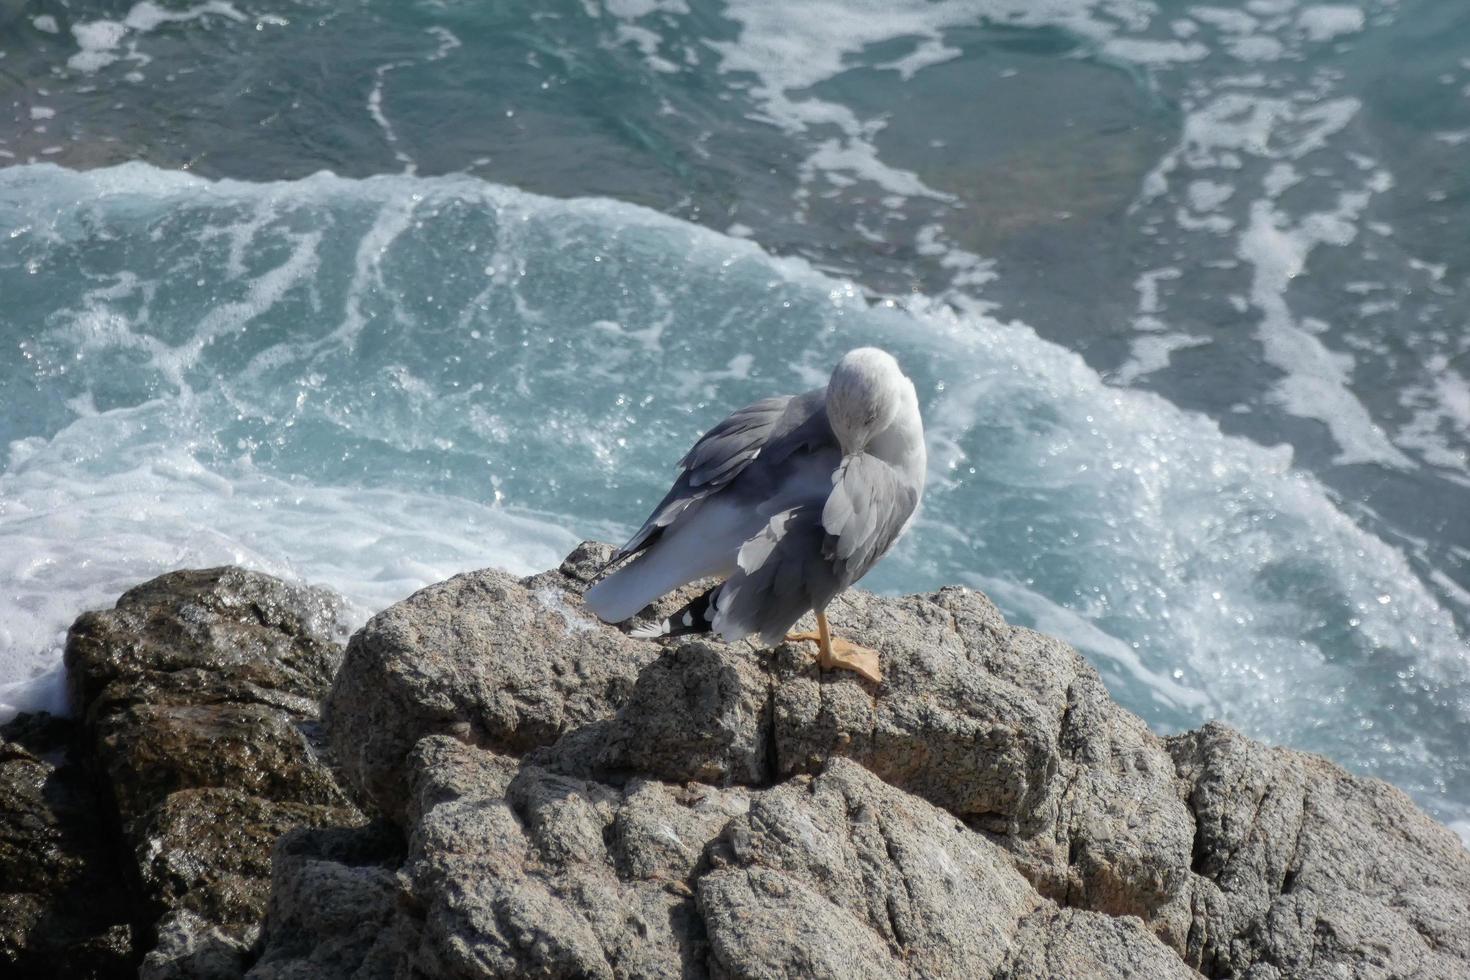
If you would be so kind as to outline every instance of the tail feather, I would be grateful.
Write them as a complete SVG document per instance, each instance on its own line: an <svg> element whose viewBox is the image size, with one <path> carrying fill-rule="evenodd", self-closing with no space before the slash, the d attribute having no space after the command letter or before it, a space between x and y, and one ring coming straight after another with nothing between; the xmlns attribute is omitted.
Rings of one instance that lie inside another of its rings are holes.
<svg viewBox="0 0 1470 980"><path fill-rule="evenodd" d="M634 638L653 639L711 632L715 610L715 603L720 586L716 585L688 603L669 617L659 622L635 628L628 634Z"/></svg>
<svg viewBox="0 0 1470 980"><path fill-rule="evenodd" d="M616 623L630 618L664 592L665 580L661 578L652 580L640 573L639 563L647 560L641 556L632 563L616 570L590 587L584 597L587 608L605 622Z"/></svg>
<svg viewBox="0 0 1470 980"><path fill-rule="evenodd" d="M585 595L586 607L605 622L621 622L635 615L650 603L672 591L698 579L729 574L740 546L749 533L750 516L744 510L717 499L699 501L677 527L663 530L654 544L589 588Z"/></svg>

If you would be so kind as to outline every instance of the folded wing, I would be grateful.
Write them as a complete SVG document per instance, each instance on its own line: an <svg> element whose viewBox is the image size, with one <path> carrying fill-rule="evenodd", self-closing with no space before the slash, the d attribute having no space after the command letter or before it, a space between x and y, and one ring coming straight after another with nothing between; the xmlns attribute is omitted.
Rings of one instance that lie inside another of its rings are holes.
<svg viewBox="0 0 1470 980"><path fill-rule="evenodd" d="M728 641L757 633L766 645L774 645L808 610L825 608L832 599L864 575L893 546L917 506L918 490L906 484L887 463L863 453L844 458L832 477L830 492L775 513L739 550L736 569L714 597L713 629Z"/></svg>

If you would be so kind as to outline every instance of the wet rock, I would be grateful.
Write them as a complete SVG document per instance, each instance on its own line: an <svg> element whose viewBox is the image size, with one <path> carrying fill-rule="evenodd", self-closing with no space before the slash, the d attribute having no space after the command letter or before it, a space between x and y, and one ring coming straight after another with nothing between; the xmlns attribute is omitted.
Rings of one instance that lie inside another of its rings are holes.
<svg viewBox="0 0 1470 980"><path fill-rule="evenodd" d="M259 920L269 894L270 852L279 836L298 827L338 826L360 822L360 813L353 808L268 800L233 789L215 787L183 790L170 795L137 826L136 863L146 893L169 909L185 909L211 923L255 925Z"/></svg>
<svg viewBox="0 0 1470 980"><path fill-rule="evenodd" d="M243 974L250 955L250 945L254 938L248 930L241 934L219 928L209 919L185 910L176 910L168 913L156 927L157 943L145 958L138 973L140 980L236 980Z"/></svg>
<svg viewBox="0 0 1470 980"><path fill-rule="evenodd" d="M47 715L22 715L0 728L0 975L17 978L70 977L132 977L134 960L131 914L122 869L99 811L97 795L72 752L73 724Z"/></svg>
<svg viewBox="0 0 1470 980"><path fill-rule="evenodd" d="M592 621L579 597L607 548L585 544L559 570L521 581L491 571L456 577L382 613L354 638L328 699L330 735L351 785L407 837L408 855L369 867L331 860L282 886L270 921L297 925L265 932L261 976L305 975L313 915L348 924L354 900L379 924L372 969L453 977L586 976L1108 976L1443 975L1469 972L1470 853L1395 790L1300 753L1262 747L1217 725L1165 741L1109 698L1095 671L1064 643L1008 624L983 596L962 588L891 600L850 592L829 612L839 633L883 652L884 684L817 670L810 645L785 645L771 652L699 638L658 647ZM324 895L358 896L312 913L312 879Z"/></svg>
<svg viewBox="0 0 1470 980"><path fill-rule="evenodd" d="M80 749L100 794L100 811L112 838L121 842L131 900L130 919L139 940L143 977L238 977L249 963L269 893L271 848L282 834L295 827L361 823L363 818L338 787L318 738L318 705L342 656L335 596L234 567L166 574L125 593L114 609L84 614L71 628L66 649L68 680L79 722Z"/></svg>

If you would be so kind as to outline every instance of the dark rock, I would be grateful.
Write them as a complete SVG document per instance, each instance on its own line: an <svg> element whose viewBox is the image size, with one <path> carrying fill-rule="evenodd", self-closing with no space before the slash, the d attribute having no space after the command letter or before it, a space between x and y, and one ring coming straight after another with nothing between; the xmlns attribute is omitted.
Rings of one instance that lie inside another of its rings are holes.
<svg viewBox="0 0 1470 980"><path fill-rule="evenodd" d="M84 614L71 629L65 654L74 708L87 710L110 683L197 669L237 683L242 687L296 695L314 700L324 693L340 660L339 598L325 590L289 585L270 576L230 567L168 573L127 591L112 610Z"/></svg>
<svg viewBox="0 0 1470 980"><path fill-rule="evenodd" d="M156 926L157 942L145 958L138 974L140 980L236 980L243 975L250 957L250 945L255 937L246 929L244 935L222 929L209 919L186 910L172 910Z"/></svg>
<svg viewBox="0 0 1470 980"><path fill-rule="evenodd" d="M130 977L135 970L130 908L122 870L99 812L97 796L70 749L75 727L68 721L44 715L22 715L0 728L0 975L17 978L66 976L81 978Z"/></svg>
<svg viewBox="0 0 1470 980"><path fill-rule="evenodd" d="M73 626L65 649L69 683L79 718L82 751L101 791L104 818L125 850L131 922L146 953L140 974L146 977L238 977L250 962L269 893L271 848L292 827L361 823L361 814L340 791L316 741L318 705L341 658L338 599L321 590L295 586L235 567L166 574L125 593L112 610L84 614Z"/></svg>
<svg viewBox="0 0 1470 980"><path fill-rule="evenodd" d="M146 894L170 909L186 910L212 923L255 925L262 916L269 892L271 848L284 832L301 827L334 826L360 822L361 816L354 808L272 801L237 790L216 788L182 790L171 795L136 826L136 861Z"/></svg>
<svg viewBox="0 0 1470 980"><path fill-rule="evenodd" d="M272 938L270 948L249 974L257 980L313 980L320 977L390 977L403 940L395 932L396 915L404 890L396 873L383 865L397 865L402 859L402 841L395 830L380 824L353 828L297 829L282 835L274 851L270 903L265 926Z"/></svg>

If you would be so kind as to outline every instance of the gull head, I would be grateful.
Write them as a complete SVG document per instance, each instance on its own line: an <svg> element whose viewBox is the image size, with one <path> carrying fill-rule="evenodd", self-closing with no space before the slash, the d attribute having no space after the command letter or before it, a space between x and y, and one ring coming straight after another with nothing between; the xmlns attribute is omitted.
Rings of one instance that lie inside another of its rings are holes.
<svg viewBox="0 0 1470 980"><path fill-rule="evenodd" d="M912 400L912 384L903 373L896 360L887 352L877 348L865 347L850 351L836 364L827 389L826 408L831 426L846 455L866 451L869 441L892 425L905 403L905 396Z"/></svg>

